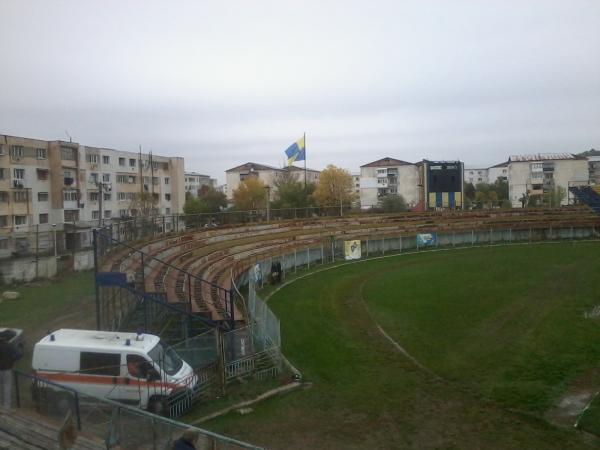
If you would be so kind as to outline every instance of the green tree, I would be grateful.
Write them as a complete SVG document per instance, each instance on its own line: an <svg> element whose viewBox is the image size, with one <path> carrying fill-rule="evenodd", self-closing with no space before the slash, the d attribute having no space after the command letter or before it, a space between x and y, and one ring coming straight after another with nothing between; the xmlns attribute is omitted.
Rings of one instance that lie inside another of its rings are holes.
<svg viewBox="0 0 600 450"><path fill-rule="evenodd" d="M266 208L267 194L266 185L259 179L255 177L250 177L241 182L238 188L233 191L233 198L234 208L241 211L248 210L262 209Z"/></svg>
<svg viewBox="0 0 600 450"><path fill-rule="evenodd" d="M294 208L298 208L311 206L315 203L312 195L315 189L315 185L312 183L308 183L305 188L304 183L296 179L296 178L292 172L286 172L274 181L273 185L277 192L275 201L272 203L272 207L277 209Z"/></svg>
<svg viewBox="0 0 600 450"><path fill-rule="evenodd" d="M351 174L346 170L329 164L320 174L319 181L313 195L319 205L324 206L340 205L340 209L345 205L350 206L354 198L353 183Z"/></svg>
<svg viewBox="0 0 600 450"><path fill-rule="evenodd" d="M405 200L401 195L390 194L382 197L379 201L379 205L385 213L400 212L404 212L408 210L407 204Z"/></svg>
<svg viewBox="0 0 600 450"><path fill-rule="evenodd" d="M198 199L204 204L207 211L210 212L218 212L227 207L227 199L225 194L217 190L211 186L205 186L207 185L201 187L198 191Z"/></svg>
<svg viewBox="0 0 600 450"><path fill-rule="evenodd" d="M544 196L545 206L554 208L556 207L560 207L562 203L566 197L566 189L561 186L557 186L552 189L546 194Z"/></svg>
<svg viewBox="0 0 600 450"><path fill-rule="evenodd" d="M464 187L464 189L465 197L469 200L474 201L475 199L476 191L475 186L471 183L466 183Z"/></svg>

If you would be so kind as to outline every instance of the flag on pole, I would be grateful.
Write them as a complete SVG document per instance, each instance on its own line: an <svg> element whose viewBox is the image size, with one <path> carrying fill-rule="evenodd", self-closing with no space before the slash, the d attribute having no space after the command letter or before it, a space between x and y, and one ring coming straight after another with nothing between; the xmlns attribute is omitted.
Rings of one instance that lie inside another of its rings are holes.
<svg viewBox="0 0 600 450"><path fill-rule="evenodd" d="M304 136L294 143L285 150L285 153L287 157L288 165L292 165L296 161L302 161L306 159L305 148L305 141Z"/></svg>

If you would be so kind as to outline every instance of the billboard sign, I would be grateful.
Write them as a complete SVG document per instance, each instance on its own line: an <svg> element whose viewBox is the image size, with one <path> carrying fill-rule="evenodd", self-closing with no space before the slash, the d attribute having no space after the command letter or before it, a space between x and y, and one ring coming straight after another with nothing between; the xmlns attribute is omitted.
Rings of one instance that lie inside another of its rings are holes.
<svg viewBox="0 0 600 450"><path fill-rule="evenodd" d="M416 240L417 242L417 247L422 247L435 246L437 242L437 238L436 233L425 233L421 234L417 234Z"/></svg>
<svg viewBox="0 0 600 450"><path fill-rule="evenodd" d="M345 260L356 260L361 258L361 240L349 240L344 242L344 250Z"/></svg>

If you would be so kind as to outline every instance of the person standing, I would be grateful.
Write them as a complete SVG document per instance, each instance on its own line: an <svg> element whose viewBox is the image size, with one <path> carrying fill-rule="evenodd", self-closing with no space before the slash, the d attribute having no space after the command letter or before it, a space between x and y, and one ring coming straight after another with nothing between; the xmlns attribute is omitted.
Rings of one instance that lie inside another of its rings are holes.
<svg viewBox="0 0 600 450"><path fill-rule="evenodd" d="M19 358L17 351L11 343L4 337L0 336L0 394L2 397L2 406L7 409L10 409L11 405L12 377L12 369L14 364Z"/></svg>

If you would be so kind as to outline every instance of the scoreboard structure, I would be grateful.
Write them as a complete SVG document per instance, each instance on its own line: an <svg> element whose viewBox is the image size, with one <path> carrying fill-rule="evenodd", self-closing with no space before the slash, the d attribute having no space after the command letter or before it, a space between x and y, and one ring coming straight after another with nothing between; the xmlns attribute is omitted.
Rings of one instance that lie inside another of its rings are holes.
<svg viewBox="0 0 600 450"><path fill-rule="evenodd" d="M464 196L464 164L460 161L433 161L423 160L423 176L424 198L427 209L461 209L465 206L463 202Z"/></svg>

